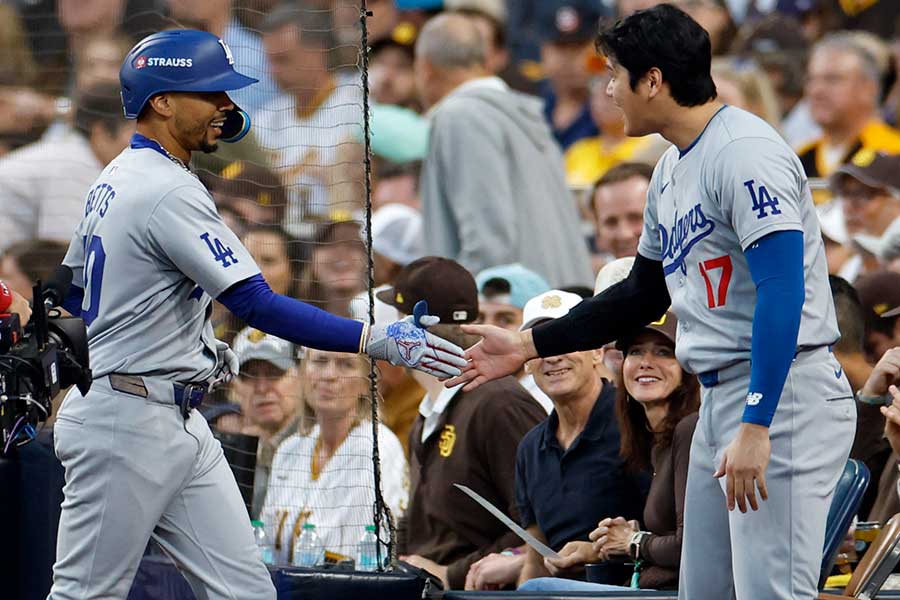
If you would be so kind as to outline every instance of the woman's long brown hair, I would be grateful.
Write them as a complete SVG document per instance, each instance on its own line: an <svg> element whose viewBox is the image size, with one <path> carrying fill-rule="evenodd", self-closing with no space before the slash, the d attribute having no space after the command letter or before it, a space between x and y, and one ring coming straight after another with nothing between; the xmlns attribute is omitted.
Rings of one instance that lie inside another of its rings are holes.
<svg viewBox="0 0 900 600"><path fill-rule="evenodd" d="M617 374L616 401L616 414L621 438L620 453L628 468L635 471L645 470L650 467L651 450L656 445L665 447L671 444L676 425L686 416L698 410L700 405L700 387L697 377L682 370L682 382L666 399L668 410L659 432L651 432L644 407L629 395L625 387L623 371L624 361Z"/></svg>

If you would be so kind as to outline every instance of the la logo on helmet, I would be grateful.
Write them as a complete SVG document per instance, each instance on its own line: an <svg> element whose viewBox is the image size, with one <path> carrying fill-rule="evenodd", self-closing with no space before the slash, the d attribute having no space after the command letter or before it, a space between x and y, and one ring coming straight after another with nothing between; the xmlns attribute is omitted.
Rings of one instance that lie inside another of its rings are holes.
<svg viewBox="0 0 900 600"><path fill-rule="evenodd" d="M218 43L222 46L229 64L232 65L234 64L234 61L232 53L229 47L223 39L219 38Z"/></svg>

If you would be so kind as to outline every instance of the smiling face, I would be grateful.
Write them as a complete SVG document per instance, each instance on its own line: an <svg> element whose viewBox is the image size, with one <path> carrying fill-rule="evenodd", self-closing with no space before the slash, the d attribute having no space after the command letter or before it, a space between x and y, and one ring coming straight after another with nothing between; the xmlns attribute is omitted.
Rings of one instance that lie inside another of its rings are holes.
<svg viewBox="0 0 900 600"><path fill-rule="evenodd" d="M598 246L611 253L617 258L636 255L638 244L643 228L643 216L645 201L649 187L649 181L639 175L620 181L598 186L593 197L594 215Z"/></svg>
<svg viewBox="0 0 900 600"><path fill-rule="evenodd" d="M596 369L603 361L603 350L592 351L576 352L553 357L533 359L527 363L527 371L532 374L538 387L556 403L581 397L592 389L596 384L598 376Z"/></svg>
<svg viewBox="0 0 900 600"><path fill-rule="evenodd" d="M172 117L169 121L170 132L180 146L189 151L215 152L227 113L236 107L225 92L169 92L160 96L166 96ZM150 100L155 101L157 96Z"/></svg>
<svg viewBox="0 0 900 600"><path fill-rule="evenodd" d="M638 335L626 351L623 366L623 377L625 389L631 397L642 404L656 402L667 399L682 382L683 372L675 356L674 344L658 332L647 331Z"/></svg>

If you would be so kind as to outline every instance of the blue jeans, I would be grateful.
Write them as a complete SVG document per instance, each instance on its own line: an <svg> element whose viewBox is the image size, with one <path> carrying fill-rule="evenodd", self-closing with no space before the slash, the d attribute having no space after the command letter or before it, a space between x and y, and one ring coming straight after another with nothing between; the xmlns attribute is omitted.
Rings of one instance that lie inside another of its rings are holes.
<svg viewBox="0 0 900 600"><path fill-rule="evenodd" d="M588 592L615 591L625 593L633 591L635 592L640 591L628 587L604 584L593 583L567 579L550 577L542 577L529 580L522 584L518 589L519 591L540 592Z"/></svg>

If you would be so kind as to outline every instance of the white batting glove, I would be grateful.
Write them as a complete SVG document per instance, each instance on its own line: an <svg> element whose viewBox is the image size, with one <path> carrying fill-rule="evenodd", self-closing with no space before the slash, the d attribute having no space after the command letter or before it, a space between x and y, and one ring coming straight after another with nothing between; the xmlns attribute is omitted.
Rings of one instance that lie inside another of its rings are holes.
<svg viewBox="0 0 900 600"><path fill-rule="evenodd" d="M433 326L440 322L439 316L423 315L418 318L422 327L415 325L413 316L388 324L376 324L371 327L366 347L366 353L374 359L385 360L393 365L399 365L413 368L442 379L452 377L461 374L460 368L466 366L463 349L437 336L426 331L425 327Z"/></svg>

